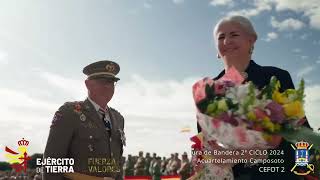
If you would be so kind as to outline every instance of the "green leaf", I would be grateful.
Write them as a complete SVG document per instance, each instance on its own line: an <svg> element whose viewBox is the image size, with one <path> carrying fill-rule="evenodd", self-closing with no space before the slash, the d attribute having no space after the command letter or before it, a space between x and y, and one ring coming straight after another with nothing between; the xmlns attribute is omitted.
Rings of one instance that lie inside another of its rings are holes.
<svg viewBox="0 0 320 180"><path fill-rule="evenodd" d="M208 105L209 103L209 102L206 98L200 101L196 104L197 107L201 113L205 113Z"/></svg>
<svg viewBox="0 0 320 180"><path fill-rule="evenodd" d="M216 96L215 95L213 85L212 87L208 84L206 84L205 88L205 92L206 96L203 100L199 101L196 105L198 109L199 109L201 113L206 113L207 107L211 102L212 104L212 100L214 100Z"/></svg>
<svg viewBox="0 0 320 180"><path fill-rule="evenodd" d="M249 110L249 106L254 104L255 102L256 96L255 92L255 88L254 84L250 81L248 85L249 85L248 87L248 91L247 96L246 96L243 104L243 108L246 114Z"/></svg>
<svg viewBox="0 0 320 180"><path fill-rule="evenodd" d="M205 88L206 98L209 99L213 99L215 96L214 88L212 86L211 88L209 84L206 84Z"/></svg>
<svg viewBox="0 0 320 180"><path fill-rule="evenodd" d="M304 95L304 91L305 87L304 79L303 78L300 82L298 90L298 100L299 100L303 102Z"/></svg>
<svg viewBox="0 0 320 180"><path fill-rule="evenodd" d="M267 99L272 99L272 95L274 91L278 88L280 88L280 83L275 76L272 76L270 80L270 83L263 88L261 92L261 96L266 96Z"/></svg>
<svg viewBox="0 0 320 180"><path fill-rule="evenodd" d="M238 104L234 104L232 101L232 99L228 98L226 98L226 102L229 108L229 110L237 111L239 107L238 108Z"/></svg>
<svg viewBox="0 0 320 180"><path fill-rule="evenodd" d="M308 142L309 144L313 144L313 148L318 149L320 148L320 134L315 132L310 129L303 126L296 129L288 128L283 128L281 132L278 132L279 136L280 135L288 141L292 143L295 143L302 140Z"/></svg>

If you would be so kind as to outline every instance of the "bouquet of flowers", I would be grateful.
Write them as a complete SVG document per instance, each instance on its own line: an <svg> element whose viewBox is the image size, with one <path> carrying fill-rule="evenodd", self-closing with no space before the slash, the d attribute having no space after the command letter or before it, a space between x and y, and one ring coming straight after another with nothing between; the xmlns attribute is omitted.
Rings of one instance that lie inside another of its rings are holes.
<svg viewBox="0 0 320 180"><path fill-rule="evenodd" d="M204 78L193 85L193 95L197 108L197 120L203 131L190 139L195 143L192 146L193 151L213 151L215 147L213 144L217 144L221 147L232 150L260 148L261 149L269 149L273 148L279 144L282 138L295 143L300 140L304 140L314 144L316 147L320 147L320 136L311 130L301 125L306 121L303 107L304 101L304 81L301 80L298 90L288 89L282 93L279 91L281 84L275 77L272 77L269 84L261 90L257 89L252 82L243 83L244 79L235 68L231 68L223 77L215 81L210 78ZM190 179L233 179L232 166L218 166L213 163L199 163L198 159L211 159L203 153L197 153L193 158L193 162L195 166L196 174Z"/></svg>

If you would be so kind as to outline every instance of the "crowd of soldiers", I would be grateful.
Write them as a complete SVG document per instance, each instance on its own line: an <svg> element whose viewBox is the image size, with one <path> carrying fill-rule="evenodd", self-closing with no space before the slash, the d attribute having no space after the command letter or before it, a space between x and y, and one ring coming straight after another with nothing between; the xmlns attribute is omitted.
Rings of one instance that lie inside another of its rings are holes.
<svg viewBox="0 0 320 180"><path fill-rule="evenodd" d="M152 180L160 180L162 175L177 175L181 177L181 180L185 180L191 176L192 170L192 166L188 158L187 153L183 153L180 160L178 153L172 154L170 158L163 157L162 159L154 153L151 158L150 153L146 153L145 157L143 156L143 152L141 151L138 156L134 156L130 155L124 160L125 162L123 167L125 176L152 176ZM0 180L40 180L42 179L41 175L35 172L35 170L27 169L27 173L23 174L15 173L14 170L5 172L0 172Z"/></svg>
<svg viewBox="0 0 320 180"><path fill-rule="evenodd" d="M152 180L160 180L160 176L167 175L176 175L180 176L182 180L189 178L192 173L192 166L190 161L189 161L187 153L183 153L181 156L181 160L178 153L172 154L170 158L163 157L162 159L154 153L151 158L150 153L146 153L145 158L142 153L144 152L140 151L138 156L128 155L124 165L124 172L125 176L152 176Z"/></svg>

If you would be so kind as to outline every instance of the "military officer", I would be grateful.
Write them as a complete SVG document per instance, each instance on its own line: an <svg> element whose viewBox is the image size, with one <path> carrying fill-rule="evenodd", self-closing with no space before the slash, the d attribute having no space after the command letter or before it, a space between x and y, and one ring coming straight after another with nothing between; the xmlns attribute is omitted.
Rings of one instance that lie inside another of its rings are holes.
<svg viewBox="0 0 320 180"><path fill-rule="evenodd" d="M145 169L144 167L145 174L146 176L150 176L152 174L149 172L149 168L152 166L150 165L152 160L149 152L147 152L145 158Z"/></svg>
<svg viewBox="0 0 320 180"><path fill-rule="evenodd" d="M180 178L181 180L185 180L189 178L190 176L190 163L186 152L185 151L182 155L182 160L180 169L177 171L180 176Z"/></svg>
<svg viewBox="0 0 320 180"><path fill-rule="evenodd" d="M151 171L152 170L151 174L152 176L152 180L161 180L161 174L162 176L161 169L161 159L160 157L157 157L156 156L155 161L152 165Z"/></svg>
<svg viewBox="0 0 320 180"><path fill-rule="evenodd" d="M167 175L166 172L166 168L167 162L166 157L163 157L162 161L161 162L161 172L163 175Z"/></svg>
<svg viewBox="0 0 320 180"><path fill-rule="evenodd" d="M61 106L55 114L51 125L48 139L44 154L44 158L74 158L74 166L73 164L74 173L60 173L56 174L43 172L43 180L62 180L66 178L79 180L84 179L88 180L93 179L100 180L119 180L123 179L121 158L123 153L123 146L125 145L124 122L123 116L117 111L109 106L108 103L113 97L116 82L120 79L116 76L120 70L120 66L114 62L106 60L93 63L88 65L83 69L83 73L88 76L85 82L88 92L88 97L86 100L77 102L68 102Z"/></svg>
<svg viewBox="0 0 320 180"><path fill-rule="evenodd" d="M164 174L171 175L172 175L171 170L170 171L173 161L174 163L174 154L171 154L170 158L168 158L167 162L168 160L166 167L166 173Z"/></svg>
<svg viewBox="0 0 320 180"><path fill-rule="evenodd" d="M174 154L174 158L171 164L170 169L171 175L177 175L177 171L180 169L181 165L181 160L179 159L179 155L180 154L176 153Z"/></svg>
<svg viewBox="0 0 320 180"><path fill-rule="evenodd" d="M132 155L129 154L128 157L127 161L125 162L124 169L125 176L133 176L134 174L134 157L133 159Z"/></svg>
<svg viewBox="0 0 320 180"><path fill-rule="evenodd" d="M134 167L135 171L134 169L134 175L137 176L144 176L145 174L144 168L145 166L145 160L143 156L143 151L140 151L139 154L139 156L136 163L135 163Z"/></svg>
<svg viewBox="0 0 320 180"><path fill-rule="evenodd" d="M153 170L153 164L157 162L157 161L156 157L157 159L156 153L153 153L152 160L151 159L150 163L149 169L146 170L150 173L148 174L152 174Z"/></svg>

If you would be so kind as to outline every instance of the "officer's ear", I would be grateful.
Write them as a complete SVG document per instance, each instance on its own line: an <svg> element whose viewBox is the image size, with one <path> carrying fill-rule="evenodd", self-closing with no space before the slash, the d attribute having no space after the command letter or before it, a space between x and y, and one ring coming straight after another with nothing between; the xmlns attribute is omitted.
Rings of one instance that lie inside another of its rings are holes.
<svg viewBox="0 0 320 180"><path fill-rule="evenodd" d="M88 90L90 91L92 88L92 81L90 79L86 79L85 82L85 84Z"/></svg>

